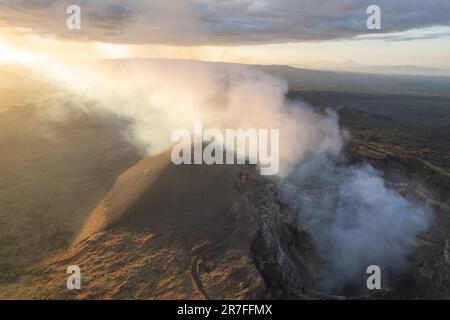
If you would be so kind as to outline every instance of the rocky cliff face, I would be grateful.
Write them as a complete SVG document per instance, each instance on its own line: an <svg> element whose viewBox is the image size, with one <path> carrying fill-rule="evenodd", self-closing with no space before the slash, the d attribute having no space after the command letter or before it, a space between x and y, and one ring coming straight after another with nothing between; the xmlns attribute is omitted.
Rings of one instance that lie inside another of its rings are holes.
<svg viewBox="0 0 450 320"><path fill-rule="evenodd" d="M254 210L258 228L251 247L251 252L254 262L269 288L276 297L283 298L308 299L396 299L400 298L409 299L432 298L444 299L450 297L450 253L449 248L450 212L446 203L441 200L445 195L443 190L437 186L449 186L450 179L411 159L393 156L380 150L371 150L376 154L376 158L350 146L349 159L354 162L367 161L384 172L385 185L413 201L425 202L433 207L435 215L431 227L415 239L411 239L414 243L414 249L408 257L408 267L401 272L387 269L383 271L382 291L354 290L350 296L332 296L321 293L319 283L324 262L320 258L324 253L318 251L308 231L308 223L301 216L290 209L288 204L283 202L277 182L269 182L251 174L242 175L241 183L246 197ZM320 194L334 191L329 189L302 190L293 188L291 197L299 197L304 201L320 201Z"/></svg>
<svg viewBox="0 0 450 320"><path fill-rule="evenodd" d="M272 290L274 295L280 298L308 298L316 286L318 276L317 272L319 263L312 241L297 219L280 200L274 184L266 181L257 176L244 172L242 183L245 194L249 202L254 209L257 228L251 247L251 254L258 269L265 280L267 286Z"/></svg>

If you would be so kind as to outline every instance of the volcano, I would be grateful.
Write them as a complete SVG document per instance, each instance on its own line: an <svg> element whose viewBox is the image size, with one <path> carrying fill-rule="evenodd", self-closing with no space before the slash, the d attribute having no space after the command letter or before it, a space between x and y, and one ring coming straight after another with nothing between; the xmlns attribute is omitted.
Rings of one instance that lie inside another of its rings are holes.
<svg viewBox="0 0 450 320"><path fill-rule="evenodd" d="M118 177L117 181L91 214L67 252L51 259L44 273L50 298L55 295L66 298L129 298L133 297L145 299L214 299L218 298L243 299L266 297L269 293L260 274L252 261L250 248L257 228L253 210L246 200L241 184L243 177L256 169L249 166L208 166L204 165L176 166L170 163L170 153L166 152L159 155L144 159ZM77 265L81 268L83 289L74 293L60 287L66 277L65 270L68 265Z"/></svg>
<svg viewBox="0 0 450 320"><path fill-rule="evenodd" d="M7 288L6 294L35 298L38 291L40 297L51 299L264 299L270 298L321 299L344 299L344 296L331 296L319 292L321 259L308 232L277 194L276 182L260 176L256 167L252 165L173 165L170 160L170 151L152 157L144 158L119 176L114 184L90 214L68 249L47 259L36 266L31 274L23 276L19 283ZM441 265L439 274L444 275L447 269L442 262L448 252L448 241L442 250L437 250L441 236L431 231L418 239L418 252L413 259L412 269L405 275L395 276L390 290L357 296L357 298L394 298L405 293L405 287L418 285L422 288L430 281L418 270L438 272L435 263ZM65 286L67 277L66 270L72 264L81 268L82 289L70 291ZM310 202L311 195L322 192L315 189L298 193ZM444 276L435 286L442 289L446 281ZM355 159L362 152L353 150ZM400 162L394 166L399 170ZM393 166L391 158L388 166Z"/></svg>

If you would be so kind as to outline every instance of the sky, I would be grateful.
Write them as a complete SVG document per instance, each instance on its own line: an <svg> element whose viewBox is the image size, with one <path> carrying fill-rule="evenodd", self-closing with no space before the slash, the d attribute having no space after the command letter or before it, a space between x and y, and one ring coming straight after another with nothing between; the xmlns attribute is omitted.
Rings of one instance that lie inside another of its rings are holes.
<svg viewBox="0 0 450 320"><path fill-rule="evenodd" d="M0 0L0 61L24 61L50 59L150 58L169 58L261 64L314 65L340 63L351 60L364 65L414 65L437 68L450 68L450 1L446 0L235 0L127 0L72 0L68 1L46 0ZM81 30L69 30L65 24L69 15L65 12L69 5L78 5L81 10ZM366 22L369 16L367 8L374 4L381 8L381 30L368 30Z"/></svg>

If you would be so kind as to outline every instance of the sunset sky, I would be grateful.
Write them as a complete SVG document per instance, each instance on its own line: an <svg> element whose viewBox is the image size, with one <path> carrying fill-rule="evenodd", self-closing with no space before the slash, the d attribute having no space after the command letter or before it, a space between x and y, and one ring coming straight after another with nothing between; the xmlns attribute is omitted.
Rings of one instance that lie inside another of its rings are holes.
<svg viewBox="0 0 450 320"><path fill-rule="evenodd" d="M317 65L331 63L340 63L350 60L367 65L415 65L445 69L450 68L450 2L446 0L405 0L387 1L345 0L341 1L321 0L177 0L161 1L139 0L123 1L101 0L97 1L81 0L62 1L50 0L0 0L0 61L26 62L36 60L59 59L138 58L174 58L261 64ZM82 13L82 30L67 30L66 25L66 7L74 4L80 6ZM366 10L370 4L377 4L381 9L382 30L368 30L366 26L367 15Z"/></svg>

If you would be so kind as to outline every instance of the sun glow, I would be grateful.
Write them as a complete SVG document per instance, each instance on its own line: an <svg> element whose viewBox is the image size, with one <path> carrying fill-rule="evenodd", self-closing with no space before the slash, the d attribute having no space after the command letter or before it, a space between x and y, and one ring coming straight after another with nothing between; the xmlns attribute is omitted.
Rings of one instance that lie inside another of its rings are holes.
<svg viewBox="0 0 450 320"><path fill-rule="evenodd" d="M6 44L3 40L1 36L0 37L0 62L14 63L23 64L28 64L35 60L39 58L34 54L13 48L12 48Z"/></svg>
<svg viewBox="0 0 450 320"><path fill-rule="evenodd" d="M113 59L128 58L131 54L129 46L125 45L120 45L104 43L97 43L96 46L102 58Z"/></svg>
<svg viewBox="0 0 450 320"><path fill-rule="evenodd" d="M33 59L34 58L30 55L25 53L10 49L5 47L0 43L0 61L3 62L25 63L30 63Z"/></svg>

